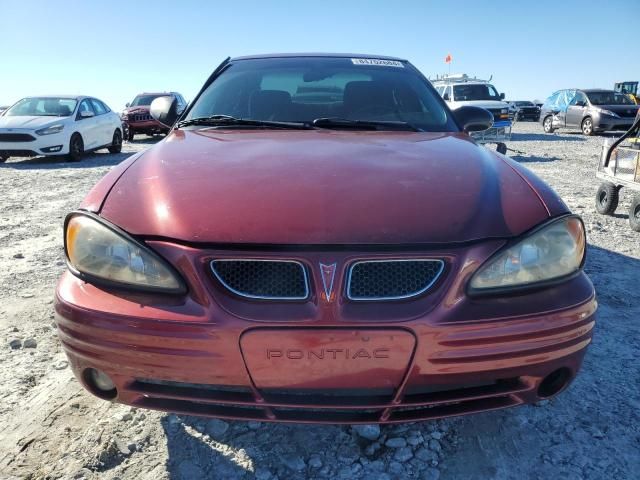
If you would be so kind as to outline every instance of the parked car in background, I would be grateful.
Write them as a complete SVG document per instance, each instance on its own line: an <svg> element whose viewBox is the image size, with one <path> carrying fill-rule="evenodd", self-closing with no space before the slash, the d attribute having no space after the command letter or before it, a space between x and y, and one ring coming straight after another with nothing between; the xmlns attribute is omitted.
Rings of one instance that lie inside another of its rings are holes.
<svg viewBox="0 0 640 480"><path fill-rule="evenodd" d="M509 111L509 105L504 101L505 93L498 93L497 89L487 80L480 79L463 74L454 74L441 76L431 80L436 90L453 110L466 106L472 106L484 108L490 111L494 119L492 127L483 132L475 132L472 136L480 143L496 143L500 153L506 153L507 148L504 142L510 139L511 133L511 117Z"/></svg>
<svg viewBox="0 0 640 480"><path fill-rule="evenodd" d="M559 128L580 129L584 135L592 135L599 132L619 130L628 130L632 125L639 108L628 96L611 90L597 89L564 89L556 92L545 101L540 114L540 121L546 133L550 133Z"/></svg>
<svg viewBox="0 0 640 480"><path fill-rule="evenodd" d="M178 119L175 96L156 98L150 113L172 131L165 140L135 155L109 172L63 223L68 270L61 277L55 295L57 331L73 372L85 388L102 399L148 408L208 416L284 422L391 423L425 420L538 402L564 390L577 375L594 327L597 304L593 286L583 270L586 243L583 223L546 184L519 163L476 144L467 134L489 128L494 118L486 109L464 105L452 112L419 70L402 58L327 54L277 55L228 59L216 69L188 109Z"/></svg>
<svg viewBox="0 0 640 480"><path fill-rule="evenodd" d="M182 95L176 92L158 92L154 93L142 93L137 95L131 103L127 103L126 107L121 114L121 118L129 141L133 140L135 134L145 134L149 135L160 134L166 134L169 130L169 128L152 118L149 112L149 108L153 100L162 96L169 96L176 99L177 103L178 113L182 113L187 104Z"/></svg>
<svg viewBox="0 0 640 480"><path fill-rule="evenodd" d="M463 106L473 106L485 108L491 112L494 116L494 121L501 121L507 119L508 111L508 104L504 100L504 93L498 93L496 88L488 81L470 77L465 74L457 74L453 75L446 75L442 77L436 77L432 82L437 91L443 98L451 109L454 110Z"/></svg>
<svg viewBox="0 0 640 480"><path fill-rule="evenodd" d="M13 156L64 155L71 161L79 161L84 153L106 147L112 154L121 152L123 135L121 122L119 116L100 100L93 97L79 96L44 96L24 98L6 110L0 117L0 163Z"/></svg>
<svg viewBox="0 0 640 480"><path fill-rule="evenodd" d="M530 101L510 101L509 104L515 109L514 116L517 121L529 120L538 121L540 114L540 108Z"/></svg>

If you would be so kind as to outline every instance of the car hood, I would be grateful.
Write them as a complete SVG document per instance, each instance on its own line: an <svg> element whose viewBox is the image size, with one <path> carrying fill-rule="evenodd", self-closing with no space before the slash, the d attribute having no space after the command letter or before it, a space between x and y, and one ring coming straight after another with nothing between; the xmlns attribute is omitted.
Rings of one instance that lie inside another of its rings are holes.
<svg viewBox="0 0 640 480"><path fill-rule="evenodd" d="M21 129L37 129L66 120L69 117L45 116L0 116L0 129L10 128Z"/></svg>
<svg viewBox="0 0 640 480"><path fill-rule="evenodd" d="M123 110L128 114L133 113L147 113L151 110L149 106L137 106L135 107L128 107Z"/></svg>
<svg viewBox="0 0 640 480"><path fill-rule="evenodd" d="M207 130L174 131L163 141L148 150L116 180L100 211L101 216L134 235L162 237L188 242L276 244L406 244L460 242L489 237L509 237L520 234L548 218L549 212L531 185L505 158L477 145L464 134L396 132L351 132L324 130L295 131L285 130Z"/></svg>
<svg viewBox="0 0 640 480"><path fill-rule="evenodd" d="M640 108L638 105L597 105L596 108L598 108L611 111L622 116L634 116Z"/></svg>

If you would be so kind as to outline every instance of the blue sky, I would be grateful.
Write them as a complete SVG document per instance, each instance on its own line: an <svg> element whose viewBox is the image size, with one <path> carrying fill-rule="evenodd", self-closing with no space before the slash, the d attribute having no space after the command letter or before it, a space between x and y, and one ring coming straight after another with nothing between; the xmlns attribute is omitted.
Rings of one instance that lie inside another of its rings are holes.
<svg viewBox="0 0 640 480"><path fill-rule="evenodd" d="M572 87L612 87L616 80L640 80L637 52L640 41L638 18L639 0L579 1L425 1L307 1L150 1L0 0L0 104L10 104L24 96L57 93L77 93L98 96L118 111L140 91L177 90L191 100L211 71L224 57L258 53L315 51L374 53L407 58L428 76L448 71L443 59L449 51L453 56L452 72L463 72L492 78L497 88L512 99L544 98L556 89Z"/></svg>

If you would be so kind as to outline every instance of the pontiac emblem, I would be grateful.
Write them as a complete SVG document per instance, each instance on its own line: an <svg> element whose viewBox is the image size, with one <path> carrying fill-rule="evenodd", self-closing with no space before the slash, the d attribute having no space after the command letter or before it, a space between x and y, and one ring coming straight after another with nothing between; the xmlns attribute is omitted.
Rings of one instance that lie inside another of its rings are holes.
<svg viewBox="0 0 640 480"><path fill-rule="evenodd" d="M333 289L336 266L337 264L335 263L328 265L321 263L320 264L321 273L323 286L327 301L330 303Z"/></svg>

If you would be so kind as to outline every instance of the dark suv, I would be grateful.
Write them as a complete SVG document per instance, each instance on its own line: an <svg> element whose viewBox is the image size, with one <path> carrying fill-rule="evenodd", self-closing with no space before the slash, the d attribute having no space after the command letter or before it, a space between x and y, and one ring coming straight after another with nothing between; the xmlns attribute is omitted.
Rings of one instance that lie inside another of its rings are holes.
<svg viewBox="0 0 640 480"><path fill-rule="evenodd" d="M512 101L511 104L515 106L516 111L515 115L517 121L525 120L529 120L538 121L540 114L540 108L530 101Z"/></svg>
<svg viewBox="0 0 640 480"><path fill-rule="evenodd" d="M571 128L580 129L584 135L593 135L594 133L615 130L628 130L631 126L639 108L627 96L611 90L595 89L567 89L558 91L547 99L541 109L540 120L546 133L550 133L559 128Z"/></svg>
<svg viewBox="0 0 640 480"><path fill-rule="evenodd" d="M167 96L175 98L177 102L178 112L180 113L185 109L187 104L182 95L176 92L168 92L158 93L142 93L137 95L131 103L127 103L125 110L122 112L121 117L126 134L126 138L131 141L136 133L143 133L149 135L161 133L168 133L169 129L151 117L149 110L151 102L158 97Z"/></svg>

